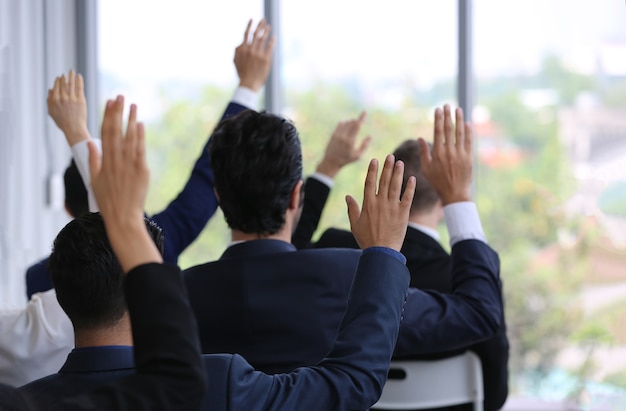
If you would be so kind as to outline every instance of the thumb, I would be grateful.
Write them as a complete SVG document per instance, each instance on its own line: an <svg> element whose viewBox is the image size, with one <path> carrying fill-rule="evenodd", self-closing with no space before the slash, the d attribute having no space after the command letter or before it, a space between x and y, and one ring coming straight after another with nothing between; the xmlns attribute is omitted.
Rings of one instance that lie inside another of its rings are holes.
<svg viewBox="0 0 626 411"><path fill-rule="evenodd" d="M361 212L358 203L352 196L348 195L345 198L347 205L348 218L349 218L351 229L353 232L360 217Z"/></svg>
<svg viewBox="0 0 626 411"><path fill-rule="evenodd" d="M372 140L372 137L368 135L362 142L358 150L358 156L360 157L369 146Z"/></svg>
<svg viewBox="0 0 626 411"><path fill-rule="evenodd" d="M430 167L432 160L430 149L428 145L424 139L420 137L418 140L420 151L419 155L421 163L421 170L424 174Z"/></svg>

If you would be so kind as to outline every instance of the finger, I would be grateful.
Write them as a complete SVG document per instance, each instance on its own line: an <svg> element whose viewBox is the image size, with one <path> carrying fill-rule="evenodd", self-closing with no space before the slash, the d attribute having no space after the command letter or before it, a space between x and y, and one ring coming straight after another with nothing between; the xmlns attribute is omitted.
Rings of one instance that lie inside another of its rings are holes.
<svg viewBox="0 0 626 411"><path fill-rule="evenodd" d="M276 35L275 37L274 35L270 37L267 43L265 50L265 54L269 56L270 55L272 54L276 43Z"/></svg>
<svg viewBox="0 0 626 411"><path fill-rule="evenodd" d="M345 198L347 206L348 217L350 222L350 226L353 233L361 214L358 203L352 196L348 195Z"/></svg>
<svg viewBox="0 0 626 411"><path fill-rule="evenodd" d="M453 137L454 129L451 115L450 106L446 104L444 107L444 145L450 149L454 144Z"/></svg>
<svg viewBox="0 0 626 411"><path fill-rule="evenodd" d="M406 215L408 216L414 197L416 185L416 180L415 176L410 176L407 182L404 193L401 200L401 208Z"/></svg>
<svg viewBox="0 0 626 411"><path fill-rule="evenodd" d="M360 125L363 124L367 116L367 114L364 110L360 115L358 119L358 121Z"/></svg>
<svg viewBox="0 0 626 411"><path fill-rule="evenodd" d="M66 80L65 75L62 75L60 79L60 96L62 96L65 94L67 94L67 84Z"/></svg>
<svg viewBox="0 0 626 411"><path fill-rule="evenodd" d="M258 24L254 32L252 42L253 44L257 43L257 40L261 38L264 30L265 30L266 23L265 19L262 19Z"/></svg>
<svg viewBox="0 0 626 411"><path fill-rule="evenodd" d="M404 161L396 161L392 171L388 196L388 198L393 201L400 201L404 172Z"/></svg>
<svg viewBox="0 0 626 411"><path fill-rule="evenodd" d="M242 40L242 45L244 45L248 44L248 40L251 27L252 23L252 19L251 18L248 22L246 29L244 33L243 42Z"/></svg>
<svg viewBox="0 0 626 411"><path fill-rule="evenodd" d="M473 134L472 130L471 123L468 122L464 124L465 130L464 148L466 152L470 155L472 155L472 144Z"/></svg>
<svg viewBox="0 0 626 411"><path fill-rule="evenodd" d="M131 104L129 114L128 122L127 127L126 136L124 140L124 151L128 162L134 162L136 158L137 132L137 107L135 104Z"/></svg>
<svg viewBox="0 0 626 411"><path fill-rule="evenodd" d="M91 139L88 142L89 160L90 174L92 181L99 176L102 164L101 163L101 156L95 144Z"/></svg>
<svg viewBox="0 0 626 411"><path fill-rule="evenodd" d="M386 158L384 164L382 172L380 178L378 189L378 195L384 198L388 198L391 180L394 168L395 161L395 157L390 153Z"/></svg>
<svg viewBox="0 0 626 411"><path fill-rule="evenodd" d="M433 149L434 153L440 152L443 148L444 144L443 111L438 107L435 111L434 120L434 130Z"/></svg>
<svg viewBox="0 0 626 411"><path fill-rule="evenodd" d="M79 97L83 97L84 95L84 80L82 75L80 74L78 74L76 82L76 95Z"/></svg>
<svg viewBox="0 0 626 411"><path fill-rule="evenodd" d="M357 158L360 158L365 151L370 145L372 140L372 138L371 136L367 136L362 142L360 146L357 151Z"/></svg>
<svg viewBox="0 0 626 411"><path fill-rule="evenodd" d="M61 81L60 77L56 77L53 87L49 92L49 98L58 99L59 97L60 89L61 85Z"/></svg>
<svg viewBox="0 0 626 411"><path fill-rule="evenodd" d="M465 124L463 116L463 112L462 108L457 108L455 111L455 120L456 140L455 144L458 150L464 147L465 142L464 141L464 134Z"/></svg>
<svg viewBox="0 0 626 411"><path fill-rule="evenodd" d="M374 158L370 162L366 176L364 187L364 197L363 202L364 208L366 204L376 201L376 183L378 171L378 160Z"/></svg>
<svg viewBox="0 0 626 411"><path fill-rule="evenodd" d="M147 164L145 150L145 128L143 123L139 122L137 125L137 132L136 151L136 155L135 159L137 164L147 169Z"/></svg>
<svg viewBox="0 0 626 411"><path fill-rule="evenodd" d="M76 80L75 72L72 70L70 70L69 75L68 83L68 87L67 89L70 97L75 95L75 90L76 84L75 80Z"/></svg>
<svg viewBox="0 0 626 411"><path fill-rule="evenodd" d="M108 163L111 159L113 154L111 151L112 148L111 143L112 134L114 130L113 119L114 115L113 112L115 104L113 100L107 100L103 117L101 128L102 159L103 167L106 168L108 167Z"/></svg>

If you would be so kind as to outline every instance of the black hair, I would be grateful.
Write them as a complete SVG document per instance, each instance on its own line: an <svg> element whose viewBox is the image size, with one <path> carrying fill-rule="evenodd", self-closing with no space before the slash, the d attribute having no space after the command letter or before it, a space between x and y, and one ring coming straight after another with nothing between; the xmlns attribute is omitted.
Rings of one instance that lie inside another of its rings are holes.
<svg viewBox="0 0 626 411"><path fill-rule="evenodd" d="M302 178L302 159L301 146L297 131L293 123L272 113L247 110L222 122L217 127L211 139L209 153L214 175L215 187L224 216L230 228L247 233L266 235L276 234L285 224L285 216L291 197L291 192Z"/></svg>
<svg viewBox="0 0 626 411"><path fill-rule="evenodd" d="M65 200L65 204L72 217L77 217L89 211L88 204L88 196L87 191L77 167L75 161L72 159L64 174Z"/></svg>
<svg viewBox="0 0 626 411"><path fill-rule="evenodd" d="M109 243L102 217L99 213L86 213L69 222L59 233L54 242L48 265L52 281L56 290L57 300L72 322L76 330L104 327L116 324L123 316L127 310L124 291L124 281L125 275ZM145 221L148 232L161 252L163 251L163 236L161 228L147 217Z"/></svg>
<svg viewBox="0 0 626 411"><path fill-rule="evenodd" d="M411 212L422 211L428 211L436 204L439 199L438 195L431 185L424 176L421 171L420 146L416 140L406 140L395 149L394 154L396 161L401 160L405 163L402 191L403 194L410 176L416 176L416 186L413 200L411 208ZM429 148L433 147L429 143Z"/></svg>

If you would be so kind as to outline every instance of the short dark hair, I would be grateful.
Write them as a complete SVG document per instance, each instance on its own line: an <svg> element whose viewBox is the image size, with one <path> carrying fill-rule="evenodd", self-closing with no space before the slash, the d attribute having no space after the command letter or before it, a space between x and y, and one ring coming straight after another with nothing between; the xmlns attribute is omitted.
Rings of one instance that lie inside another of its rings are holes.
<svg viewBox="0 0 626 411"><path fill-rule="evenodd" d="M416 187L414 197L411 208L411 212L426 211L432 208L439 200L439 196L424 176L421 171L420 147L417 140L406 140L395 149L394 154L396 161L401 160L405 163L402 193L404 193L409 176L416 176ZM429 148L433 147L429 142Z"/></svg>
<svg viewBox="0 0 626 411"><path fill-rule="evenodd" d="M91 329L113 325L119 321L127 310L124 291L124 273L110 245L100 213L86 213L72 220L59 233L54 242L48 265L53 284L56 290L57 300L72 322L75 329ZM163 248L163 236L161 228L150 219L145 218L146 226L150 235L161 252Z"/></svg>
<svg viewBox="0 0 626 411"><path fill-rule="evenodd" d="M251 110L247 110L218 124L211 139L209 153L214 175L215 186L226 221L231 229L253 234L270 235L279 231L285 225L285 214L289 205L292 190L302 178L302 160L301 145L295 125L284 118L268 112L259 113Z"/></svg>
<svg viewBox="0 0 626 411"><path fill-rule="evenodd" d="M85 213L89 212L88 203L88 196L87 191L77 167L75 161L72 159L64 174L65 200L66 207L73 217L77 217Z"/></svg>

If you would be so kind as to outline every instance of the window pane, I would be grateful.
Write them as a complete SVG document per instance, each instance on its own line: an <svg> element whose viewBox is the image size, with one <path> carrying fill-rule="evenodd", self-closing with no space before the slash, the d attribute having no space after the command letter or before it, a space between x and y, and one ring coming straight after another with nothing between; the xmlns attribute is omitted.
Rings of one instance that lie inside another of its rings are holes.
<svg viewBox="0 0 626 411"><path fill-rule="evenodd" d="M475 62L478 105L473 112L477 137L477 200L489 241L500 253L506 300L508 331L511 347L511 396L530 396L552 401L574 403L587 409L624 409L626 405L626 282L626 173L626 24L626 5L612 0L582 1L505 2L493 0L476 0L475 5Z"/></svg>
<svg viewBox="0 0 626 411"><path fill-rule="evenodd" d="M456 101L457 41L457 20L456 1L450 0L433 2L408 0L393 0L382 3L351 0L341 1L321 0L313 2L281 2L281 36L283 92L285 114L294 120L302 138L305 172L312 172L322 157L326 143L338 122L356 117L363 109L369 113L361 134L373 136L373 142L361 161L345 168L337 177L317 233L330 226L348 227L344 197L346 193L361 196L363 180L369 159L373 157L383 158L404 140L419 137L432 139L432 115L434 106Z"/></svg>
<svg viewBox="0 0 626 411"><path fill-rule="evenodd" d="M119 93L125 95L127 104L137 103L139 119L146 122L148 151L151 170L151 183L147 206L148 215L161 211L182 189L211 131L220 117L238 83L233 60L235 47L242 41L244 30L249 19L253 19L255 24L262 18L263 0L246 0L234 2L212 2L201 0L158 1L150 0L106 0L99 2L99 41L100 93L103 102ZM183 253L179 263L183 268L218 258L231 238L220 213L212 219L197 241Z"/></svg>

